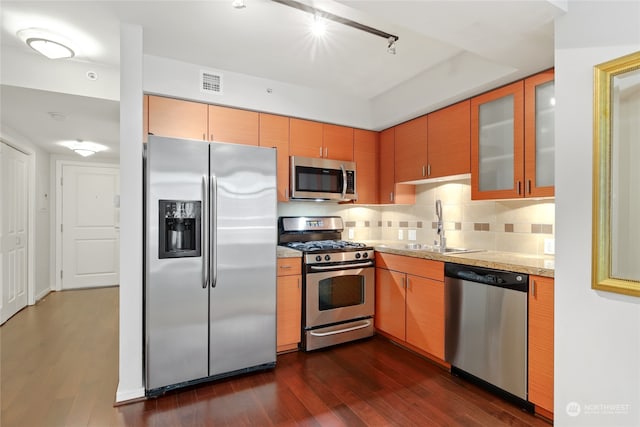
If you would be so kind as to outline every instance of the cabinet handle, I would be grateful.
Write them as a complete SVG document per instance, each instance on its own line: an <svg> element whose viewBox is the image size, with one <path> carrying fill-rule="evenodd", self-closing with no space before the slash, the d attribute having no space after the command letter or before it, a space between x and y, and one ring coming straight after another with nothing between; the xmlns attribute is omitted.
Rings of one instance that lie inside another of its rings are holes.
<svg viewBox="0 0 640 427"><path fill-rule="evenodd" d="M423 164L422 169L422 176L425 177L426 175L426 168Z"/></svg>
<svg viewBox="0 0 640 427"><path fill-rule="evenodd" d="M527 194L531 195L531 180L527 180L527 186L526 190Z"/></svg>
<svg viewBox="0 0 640 427"><path fill-rule="evenodd" d="M404 277L403 276L401 286L402 288L406 288L406 278Z"/></svg>
<svg viewBox="0 0 640 427"><path fill-rule="evenodd" d="M328 158L328 147L326 147L325 150L325 158Z"/></svg>
<svg viewBox="0 0 640 427"><path fill-rule="evenodd" d="M431 167L429 163L427 166L427 176L430 176L431 174Z"/></svg>
<svg viewBox="0 0 640 427"><path fill-rule="evenodd" d="M206 140L206 135L204 132L203 135L202 140Z"/></svg>
<svg viewBox="0 0 640 427"><path fill-rule="evenodd" d="M410 286L410 281L408 277L406 279L406 289L409 290Z"/></svg>
<svg viewBox="0 0 640 427"><path fill-rule="evenodd" d="M283 269L290 269L293 267L289 265L281 265L280 268Z"/></svg>
<svg viewBox="0 0 640 427"><path fill-rule="evenodd" d="M323 158L321 157L323 157L323 151L322 146L320 146L319 151L319 157Z"/></svg>
<svg viewBox="0 0 640 427"><path fill-rule="evenodd" d="M390 202L393 202L394 197L394 193L392 192L390 192L389 198Z"/></svg>
<svg viewBox="0 0 640 427"><path fill-rule="evenodd" d="M519 181L517 181L517 194L520 195L521 193L521 182Z"/></svg>
<svg viewBox="0 0 640 427"><path fill-rule="evenodd" d="M532 283L531 292L533 297L535 298L536 296L536 283L535 278L533 281L532 279Z"/></svg>
<svg viewBox="0 0 640 427"><path fill-rule="evenodd" d="M289 199L289 193L288 188L285 188L285 192L284 193L285 199Z"/></svg>
<svg viewBox="0 0 640 427"><path fill-rule="evenodd" d="M300 278L298 278L297 281L297 288L300 289Z"/></svg>

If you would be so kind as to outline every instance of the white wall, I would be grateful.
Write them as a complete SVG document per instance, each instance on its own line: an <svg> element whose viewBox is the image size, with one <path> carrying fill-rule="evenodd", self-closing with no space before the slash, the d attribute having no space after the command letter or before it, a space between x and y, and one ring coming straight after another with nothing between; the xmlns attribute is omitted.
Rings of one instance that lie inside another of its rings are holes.
<svg viewBox="0 0 640 427"><path fill-rule="evenodd" d="M592 134L593 66L640 49L640 2L586 1L571 1L567 15L557 19L555 28L556 46L555 74L556 88L556 226L555 321L555 426L640 426L640 299L591 290Z"/></svg>
<svg viewBox="0 0 640 427"><path fill-rule="evenodd" d="M343 95L232 72L224 70L218 70L156 56L144 55L144 92L186 99L212 104L216 104L272 113L367 129L372 129L371 108L368 101ZM223 73L223 94L207 94L200 92L199 79L201 70ZM271 93L266 92L271 88Z"/></svg>
<svg viewBox="0 0 640 427"><path fill-rule="evenodd" d="M142 145L139 140L143 132L142 49L142 27L122 24L120 32L121 40L120 137L120 228L120 281L119 304L119 381L116 397L117 402L138 398L144 395L143 372L143 336L142 315L143 311L142 286L143 273L142 268Z"/></svg>
<svg viewBox="0 0 640 427"><path fill-rule="evenodd" d="M50 193L49 154L31 142L28 138L3 124L0 128L0 137L6 142L31 156L34 170L30 172L30 186L33 190L34 194L29 203L35 203L35 209L33 213L33 220L34 234L30 239L30 243L33 242L33 267L34 275L33 282L34 290L33 295L29 295L29 302L33 303L45 296L51 289L49 269L50 269L50 233L49 222L51 209L50 202L52 194Z"/></svg>
<svg viewBox="0 0 640 427"><path fill-rule="evenodd" d="M118 68L95 63L91 63L90 70L96 72L99 76L99 83L85 78L85 73L89 70L87 63L83 61L53 61L41 55L34 55L29 52L23 52L19 48L3 45L2 49L7 51L2 55L12 59L1 61L2 84L27 88L114 100L119 100L119 84L120 80ZM42 70L47 70L47 76L42 74Z"/></svg>

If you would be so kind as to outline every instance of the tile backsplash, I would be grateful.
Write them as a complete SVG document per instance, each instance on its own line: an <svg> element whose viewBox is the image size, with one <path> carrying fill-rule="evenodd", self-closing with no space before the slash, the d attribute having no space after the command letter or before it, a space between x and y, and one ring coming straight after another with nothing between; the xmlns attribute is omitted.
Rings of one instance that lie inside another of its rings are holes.
<svg viewBox="0 0 640 427"><path fill-rule="evenodd" d="M353 240L407 240L410 235L416 237L416 242L431 244L438 238L436 230L435 200L442 200L444 227L448 246L515 252L534 255L543 255L544 239L553 239L555 234L555 205L553 199L533 200L472 201L470 195L470 180L466 179L452 182L423 184L416 186L416 204L411 205L356 206L327 203L301 202L279 203L278 208L279 216L320 215L339 215L346 222L343 237L347 240L349 229L353 230Z"/></svg>

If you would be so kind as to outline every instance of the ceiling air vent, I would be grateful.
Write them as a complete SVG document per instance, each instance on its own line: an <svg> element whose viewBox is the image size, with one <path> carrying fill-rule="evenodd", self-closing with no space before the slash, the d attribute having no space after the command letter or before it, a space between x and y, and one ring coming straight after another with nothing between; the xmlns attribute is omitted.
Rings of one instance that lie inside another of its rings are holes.
<svg viewBox="0 0 640 427"><path fill-rule="evenodd" d="M201 71L200 82L200 91L204 93L217 94L222 94L222 74L213 72L205 71Z"/></svg>

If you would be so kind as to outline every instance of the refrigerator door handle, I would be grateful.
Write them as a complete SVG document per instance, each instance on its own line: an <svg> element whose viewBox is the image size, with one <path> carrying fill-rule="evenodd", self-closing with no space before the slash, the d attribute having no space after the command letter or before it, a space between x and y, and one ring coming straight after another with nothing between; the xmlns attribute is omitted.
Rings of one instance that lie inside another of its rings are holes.
<svg viewBox="0 0 640 427"><path fill-rule="evenodd" d="M201 215L202 220L202 237L200 242L202 250L202 288L207 288L209 280L209 251L208 232L209 234L208 226L208 211L209 207L207 181L207 176L203 174L202 181L202 197L203 201L202 206L203 211Z"/></svg>
<svg viewBox="0 0 640 427"><path fill-rule="evenodd" d="M217 282L217 193L218 189L217 184L217 177L212 174L210 178L210 195L209 220L209 228L210 260L210 267L211 287L215 289Z"/></svg>

